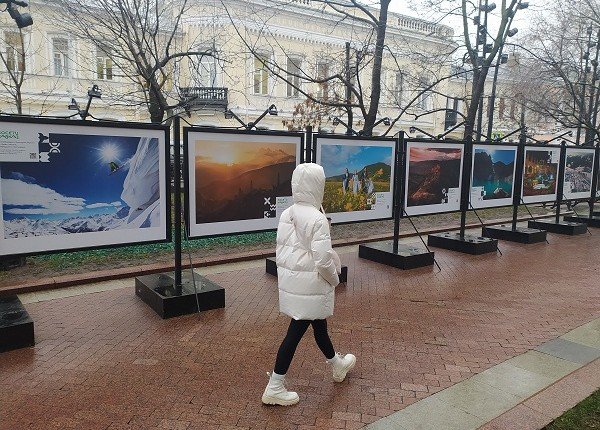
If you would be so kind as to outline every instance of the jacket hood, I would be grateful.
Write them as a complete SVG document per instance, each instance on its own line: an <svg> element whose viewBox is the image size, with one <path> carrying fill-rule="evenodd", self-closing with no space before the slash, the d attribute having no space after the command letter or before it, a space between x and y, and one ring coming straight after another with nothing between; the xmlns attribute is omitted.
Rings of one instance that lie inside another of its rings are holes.
<svg viewBox="0 0 600 430"><path fill-rule="evenodd" d="M302 203L309 204L319 209L322 204L324 194L325 178L324 170L320 165L312 163L304 163L298 165L295 169L292 176L292 192L294 203Z"/></svg>

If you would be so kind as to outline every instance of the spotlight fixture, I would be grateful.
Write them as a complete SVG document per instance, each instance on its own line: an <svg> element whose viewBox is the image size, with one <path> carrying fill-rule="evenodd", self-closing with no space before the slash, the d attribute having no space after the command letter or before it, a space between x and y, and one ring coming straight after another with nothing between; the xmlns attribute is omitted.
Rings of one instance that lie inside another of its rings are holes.
<svg viewBox="0 0 600 430"><path fill-rule="evenodd" d="M508 63L509 56L510 55L505 53L500 56L500 64L504 64Z"/></svg>
<svg viewBox="0 0 600 430"><path fill-rule="evenodd" d="M384 117L386 118L383 118L382 122L385 126L389 126L391 125L391 121L389 117Z"/></svg>
<svg viewBox="0 0 600 430"><path fill-rule="evenodd" d="M101 98L102 94L102 92L97 85L94 84L91 89L88 90L88 93L87 93L90 98Z"/></svg>
<svg viewBox="0 0 600 430"><path fill-rule="evenodd" d="M17 25L18 28L24 28L33 25L33 20L30 14L26 13L22 14L12 6L15 5L23 7L27 7L28 5L27 1L15 0L0 0L0 3L6 3L6 10Z"/></svg>
<svg viewBox="0 0 600 430"><path fill-rule="evenodd" d="M278 111L277 107L273 104L268 108L268 111L269 115L273 116L277 116L278 115Z"/></svg>
<svg viewBox="0 0 600 430"><path fill-rule="evenodd" d="M507 35L508 37L512 37L516 35L518 33L518 29L516 28L512 28L507 31Z"/></svg>
<svg viewBox="0 0 600 430"><path fill-rule="evenodd" d="M70 103L68 106L68 110L73 110L80 111L79 106L77 102L74 98L72 98Z"/></svg>
<svg viewBox="0 0 600 430"><path fill-rule="evenodd" d="M527 9L529 6L529 2L521 2L517 5L517 9L520 10Z"/></svg>
<svg viewBox="0 0 600 430"><path fill-rule="evenodd" d="M480 10L484 12L489 12L493 11L496 7L496 4L494 3L490 3L490 4L480 7Z"/></svg>
<svg viewBox="0 0 600 430"><path fill-rule="evenodd" d="M416 128L414 126L410 126L412 127L409 127L409 133L414 134L416 132Z"/></svg>
<svg viewBox="0 0 600 430"><path fill-rule="evenodd" d="M340 124L340 119L338 117L334 117L332 122L333 126L336 126Z"/></svg>

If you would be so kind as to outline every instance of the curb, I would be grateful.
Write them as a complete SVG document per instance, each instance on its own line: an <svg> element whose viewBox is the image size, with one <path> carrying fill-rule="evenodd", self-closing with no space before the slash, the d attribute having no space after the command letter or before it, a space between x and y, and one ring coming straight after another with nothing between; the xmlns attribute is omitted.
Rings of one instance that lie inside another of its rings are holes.
<svg viewBox="0 0 600 430"><path fill-rule="evenodd" d="M4 296L42 291L113 280L172 271L174 270L174 264L155 263L155 264L98 271L80 274L68 275L4 287L0 287L0 297ZM274 256L275 252L271 250L259 250L225 256L220 256L209 258L199 258L192 260L192 266L197 267L208 267L217 265L263 259ZM341 239L332 241L335 247L348 246L394 239L392 234L370 236L360 239ZM449 227L425 229L421 231L421 235L439 233L458 229L457 226ZM526 221L532 219L540 219L553 217L555 215L540 215L531 217L519 217L516 221ZM486 226L505 224L513 219L505 219L503 220L494 220L483 223ZM416 237L416 233L400 233L399 238ZM480 227L481 223L472 223L465 225L468 229Z"/></svg>

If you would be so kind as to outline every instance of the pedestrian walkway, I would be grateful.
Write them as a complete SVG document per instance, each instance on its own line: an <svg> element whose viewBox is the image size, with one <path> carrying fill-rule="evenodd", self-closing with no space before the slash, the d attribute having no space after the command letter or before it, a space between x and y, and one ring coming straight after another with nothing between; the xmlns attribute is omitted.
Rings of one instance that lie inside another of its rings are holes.
<svg viewBox="0 0 600 430"><path fill-rule="evenodd" d="M338 351L357 354L358 364L343 384L334 384L325 361L310 336L302 340L288 376L288 387L299 392L301 401L296 407L284 408L261 406L260 398L288 321L278 313L276 279L264 273L264 261L212 268L206 275L226 289L226 308L164 321L134 295L133 280L21 296L36 325L36 347L0 354L0 428L5 429L312 429L361 428L370 424L376 426L428 404L448 404L460 417L475 417L472 426L483 424L497 430L511 411L540 410L545 402L528 396L533 386L539 391L568 372L584 372L598 349L590 323L600 317L600 288L597 259L600 235L572 237L549 236L549 244L522 245L500 242L502 254L472 256L436 249L442 271L432 268L402 271L359 259L353 246L340 254L349 271L349 284L336 290L336 311L330 322L332 339ZM479 398L459 389L477 384L489 385L483 400L494 394L507 399L500 408L488 401L481 401L476 412L465 401ZM502 386L511 371L530 378L531 385L520 383ZM532 357L563 365L561 372L532 361ZM410 425L402 420L399 429L428 428L422 421ZM586 389L600 382L590 377ZM446 415L438 410L428 418ZM538 395L553 390L554 384Z"/></svg>

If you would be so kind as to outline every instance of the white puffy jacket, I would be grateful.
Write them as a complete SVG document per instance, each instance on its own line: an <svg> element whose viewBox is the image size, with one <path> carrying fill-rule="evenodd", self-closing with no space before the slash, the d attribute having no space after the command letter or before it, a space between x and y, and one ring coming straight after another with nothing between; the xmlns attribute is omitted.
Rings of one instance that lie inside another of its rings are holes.
<svg viewBox="0 0 600 430"><path fill-rule="evenodd" d="M278 268L278 278L280 311L296 320L304 320L325 319L333 314L334 302L334 290L339 282L330 236L329 226L325 215L319 211L324 196L325 175L322 167L312 163L305 163L297 166L292 175L292 191L294 204L283 212L280 218L277 234L276 260Z"/></svg>

